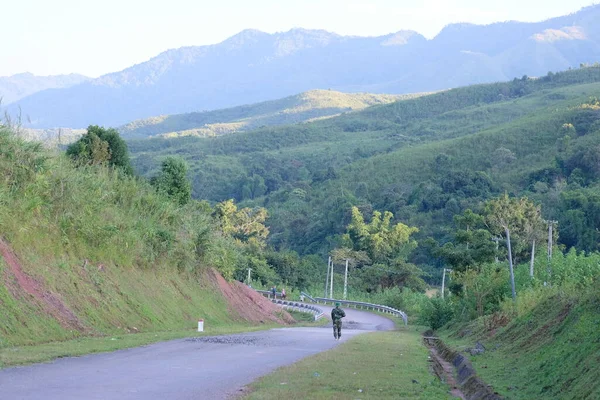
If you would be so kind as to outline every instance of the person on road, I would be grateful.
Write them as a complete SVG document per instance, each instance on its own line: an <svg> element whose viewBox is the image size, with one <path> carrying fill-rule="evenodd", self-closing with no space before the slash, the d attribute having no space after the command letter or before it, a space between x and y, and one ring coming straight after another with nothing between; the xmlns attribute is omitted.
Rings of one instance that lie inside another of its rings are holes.
<svg viewBox="0 0 600 400"><path fill-rule="evenodd" d="M284 301L286 299L286 295L285 288L282 288L281 293L281 297Z"/></svg>
<svg viewBox="0 0 600 400"><path fill-rule="evenodd" d="M272 295L273 297L271 298L276 299L276 288L274 285L271 289Z"/></svg>
<svg viewBox="0 0 600 400"><path fill-rule="evenodd" d="M336 307L332 310L331 315L332 320L333 324L333 332L335 340L340 340L341 338L342 319L346 316L345 312L340 308L340 303L336 301L335 305Z"/></svg>

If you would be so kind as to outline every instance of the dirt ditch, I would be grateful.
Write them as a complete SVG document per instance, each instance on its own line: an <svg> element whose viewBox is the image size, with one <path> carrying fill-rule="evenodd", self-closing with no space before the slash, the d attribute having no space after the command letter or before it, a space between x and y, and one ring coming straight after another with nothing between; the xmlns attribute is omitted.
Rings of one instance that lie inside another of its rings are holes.
<svg viewBox="0 0 600 400"><path fill-rule="evenodd" d="M450 348L441 340L433 335L433 332L429 331L424 334L424 343L430 350L433 368L437 376L451 387L451 394L459 398L467 400L501 400L502 398L489 386L478 377L470 361L462 354L455 351Z"/></svg>

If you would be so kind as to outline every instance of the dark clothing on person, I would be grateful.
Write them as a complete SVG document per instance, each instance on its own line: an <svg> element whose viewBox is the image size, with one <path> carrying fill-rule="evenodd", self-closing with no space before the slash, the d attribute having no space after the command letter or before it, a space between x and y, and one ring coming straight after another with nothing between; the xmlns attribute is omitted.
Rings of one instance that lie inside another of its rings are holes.
<svg viewBox="0 0 600 400"><path fill-rule="evenodd" d="M342 319L346 316L345 312L338 306L335 306L337 307L333 309L331 313L331 317L333 322L333 330L334 338L337 339L341 338Z"/></svg>
<svg viewBox="0 0 600 400"><path fill-rule="evenodd" d="M344 311L341 308L337 307L332 310L331 315L333 321L340 320L346 316Z"/></svg>
<svg viewBox="0 0 600 400"><path fill-rule="evenodd" d="M341 338L341 331L342 325L342 321L341 319L333 322L333 330L334 338L337 339Z"/></svg>

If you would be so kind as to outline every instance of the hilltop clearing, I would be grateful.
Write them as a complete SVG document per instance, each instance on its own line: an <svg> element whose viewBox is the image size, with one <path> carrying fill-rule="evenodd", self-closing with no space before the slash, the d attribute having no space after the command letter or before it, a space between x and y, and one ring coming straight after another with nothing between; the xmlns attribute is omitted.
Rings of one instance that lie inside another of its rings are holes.
<svg viewBox="0 0 600 400"><path fill-rule="evenodd" d="M118 128L125 139L138 139L157 136L168 137L188 136L209 137L218 136L236 132L243 132L262 127L292 124L330 117L351 111L360 110L372 105L387 104L398 100L418 97L423 94L407 95L388 95L361 93L344 93L328 90L314 90L281 99L220 110L161 116L135 121Z"/></svg>

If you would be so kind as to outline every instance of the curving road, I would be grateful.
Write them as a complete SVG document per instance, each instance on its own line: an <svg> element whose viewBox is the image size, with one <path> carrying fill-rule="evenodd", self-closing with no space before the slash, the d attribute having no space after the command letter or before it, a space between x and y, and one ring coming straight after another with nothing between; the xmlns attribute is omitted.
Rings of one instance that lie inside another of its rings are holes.
<svg viewBox="0 0 600 400"><path fill-rule="evenodd" d="M334 341L331 327L297 328L283 328L243 334L182 339L108 353L60 359L50 363L0 370L0 400L56 400L87 399L92 400L177 399L224 399L234 397L242 391L244 386L281 366L293 363L307 356L327 350L355 335L369 331L393 329L394 323L390 320L374 314L345 308L346 315L341 341ZM329 312L332 307L320 306Z"/></svg>

